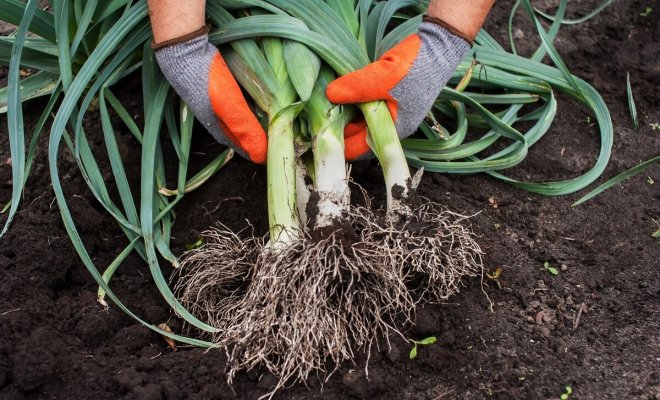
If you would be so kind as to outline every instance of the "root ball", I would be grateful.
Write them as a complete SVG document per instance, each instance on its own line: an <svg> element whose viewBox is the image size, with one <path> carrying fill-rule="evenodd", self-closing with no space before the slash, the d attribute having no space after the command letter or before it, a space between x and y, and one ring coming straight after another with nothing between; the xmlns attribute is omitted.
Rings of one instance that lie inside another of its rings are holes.
<svg viewBox="0 0 660 400"><path fill-rule="evenodd" d="M481 250L467 224L467 217L439 208L436 204L426 203L415 210L406 221L387 223L381 214L365 207L351 207L343 225L330 232L326 227L323 235L306 236L275 252L268 248L265 238L242 238L222 225L205 232L206 245L184 254L181 275L177 287L183 304L221 331L213 339L229 353L228 375L229 381L240 371L264 367L279 378L278 389L288 382L305 381L312 372L328 372L329 365L339 368L343 363L353 361L357 352L377 347L392 334L402 335L400 330L413 321L416 306L424 301L441 302L460 290L462 279L480 274L482 269Z"/></svg>

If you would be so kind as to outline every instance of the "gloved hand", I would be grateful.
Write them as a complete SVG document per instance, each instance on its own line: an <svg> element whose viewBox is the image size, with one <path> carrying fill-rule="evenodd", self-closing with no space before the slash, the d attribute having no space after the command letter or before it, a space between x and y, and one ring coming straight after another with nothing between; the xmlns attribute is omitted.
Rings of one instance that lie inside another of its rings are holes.
<svg viewBox="0 0 660 400"><path fill-rule="evenodd" d="M344 130L345 158L349 161L353 161L358 159L369 152L370 148L366 141L367 137L367 125L365 119L360 119L358 120L347 124Z"/></svg>
<svg viewBox="0 0 660 400"><path fill-rule="evenodd" d="M267 153L267 136L247 103L238 84L228 68L219 51L208 42L208 28L204 27L192 33L176 39L153 45L158 63L163 73L174 89L189 107L197 118L220 143L233 148L240 154L258 164L265 164Z"/></svg>
<svg viewBox="0 0 660 400"><path fill-rule="evenodd" d="M382 100L386 102L396 126L400 138L408 137L416 131L451 76L470 48L471 40L437 19L426 17L419 29L419 33L410 36L388 51L377 61L359 70L336 79L327 88L326 95L330 101L337 104L360 103ZM370 150L366 142L366 125L362 121L347 125L345 143L347 160L356 159Z"/></svg>

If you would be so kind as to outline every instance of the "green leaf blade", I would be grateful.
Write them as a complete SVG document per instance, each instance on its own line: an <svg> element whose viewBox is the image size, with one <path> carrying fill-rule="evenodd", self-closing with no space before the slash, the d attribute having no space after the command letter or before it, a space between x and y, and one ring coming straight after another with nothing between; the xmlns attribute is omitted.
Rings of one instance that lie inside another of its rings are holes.
<svg viewBox="0 0 660 400"><path fill-rule="evenodd" d="M637 110L636 104L634 98L632 90L631 82L629 73L627 73L626 81L627 95L628 104L631 118L634 129L637 129L639 125Z"/></svg>
<svg viewBox="0 0 660 400"><path fill-rule="evenodd" d="M409 357L411 359L415 359L417 357L418 353L418 347L415 345L410 352Z"/></svg>
<svg viewBox="0 0 660 400"><path fill-rule="evenodd" d="M423 339L417 343L424 345L429 345L434 344L437 342L437 338L434 336Z"/></svg>

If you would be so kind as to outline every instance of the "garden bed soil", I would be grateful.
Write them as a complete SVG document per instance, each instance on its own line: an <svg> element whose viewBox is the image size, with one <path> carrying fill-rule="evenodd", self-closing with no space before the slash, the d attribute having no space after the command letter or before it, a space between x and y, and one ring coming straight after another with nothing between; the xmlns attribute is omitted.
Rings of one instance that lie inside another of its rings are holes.
<svg viewBox="0 0 660 400"><path fill-rule="evenodd" d="M499 281L472 279L449 303L420 308L415 325L405 333L414 340L437 335L438 343L421 348L416 359L409 360L410 345L394 337L391 348L373 352L367 377L362 365L346 365L328 379L322 392L317 379L279 392L277 399L557 399L569 385L575 399L660 399L660 315L659 242L651 236L660 224L660 170L656 167L617 186L580 207L570 207L579 195L553 198L526 193L484 175L456 176L426 173L421 185L420 194L459 212L477 215L471 220L484 252L487 273L502 269ZM96 285L73 250L62 223L49 181L46 156L47 142L43 139L20 211L7 236L0 241L0 399L254 399L268 392L275 379L257 372L239 375L230 389L223 377L225 353L181 347L173 353L162 338L129 318L112 305L105 311L96 301ZM556 44L572 71L592 83L604 96L614 119L615 139L612 159L600 183L659 153L660 132L649 125L660 121L660 48L659 1L616 1L597 18L581 25L564 27ZM265 169L236 158L208 183L190 196L178 208L173 241L176 252L195 240L198 233L219 220L236 231L252 224L256 232L266 232ZM597 130L582 107L560 96L559 114L551 131L512 174L524 179L567 179L585 171L594 163L598 147ZM85 244L99 266L108 265L127 243L117 226L92 197L70 156L64 152L60 164L65 190ZM141 316L153 323L167 322L175 331L181 328L151 282L147 266L135 255L122 266L112 283L121 299ZM0 147L0 200L7 201L11 178L5 116L1 117ZM373 162L355 164L352 176L372 193L382 193L381 173ZM141 111L140 78L132 77L119 84L116 91L136 116ZM503 43L511 0L499 2L486 26ZM195 166L222 150L199 129L195 145ZM516 34L521 52L530 55L538 41L521 13ZM139 150L126 130L117 135L129 170L139 167ZM626 72L630 73L640 119L639 130L631 127L625 88ZM45 103L41 99L25 105L27 132L31 131ZM87 126L92 146L100 148L99 122L92 113ZM584 15L597 1L571 2L570 16ZM543 269L546 260L560 271L556 276ZM538 5L552 11L552 0ZM653 10L648 17L640 15L648 6Z"/></svg>

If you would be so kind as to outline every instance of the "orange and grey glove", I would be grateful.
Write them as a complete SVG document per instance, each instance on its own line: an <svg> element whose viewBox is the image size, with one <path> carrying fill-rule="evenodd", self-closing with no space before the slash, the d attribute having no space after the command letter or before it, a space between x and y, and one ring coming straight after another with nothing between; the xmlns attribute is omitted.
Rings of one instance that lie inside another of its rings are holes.
<svg viewBox="0 0 660 400"><path fill-rule="evenodd" d="M236 80L232 75L220 53L208 40L208 28L205 27L183 37L153 45L158 64L166 78L177 93L190 108L196 117L219 142L234 149L244 157L258 164L265 164L267 153L267 136L248 104Z"/></svg>
<svg viewBox="0 0 660 400"><path fill-rule="evenodd" d="M360 103L382 100L386 102L396 126L400 138L411 136L417 129L457 67L470 49L472 41L435 18L425 17L418 34L413 34L388 51L377 61L359 70L336 79L328 87L326 93L329 100L337 104ZM358 121L347 126L345 134L346 157L350 160L358 158L368 152L366 124Z"/></svg>

